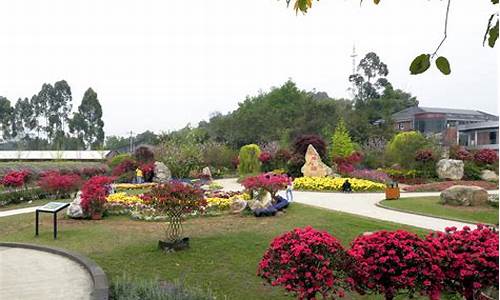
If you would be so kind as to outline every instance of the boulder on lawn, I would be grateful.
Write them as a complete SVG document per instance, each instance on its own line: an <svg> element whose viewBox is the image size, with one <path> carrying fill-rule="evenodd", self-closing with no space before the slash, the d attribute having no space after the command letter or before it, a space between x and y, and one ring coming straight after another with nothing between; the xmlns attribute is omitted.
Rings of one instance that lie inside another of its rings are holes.
<svg viewBox="0 0 500 300"><path fill-rule="evenodd" d="M437 174L440 179L445 179L458 180L462 179L462 178L464 174L464 164L462 160L446 159L443 159L439 160L436 166L436 170Z"/></svg>
<svg viewBox="0 0 500 300"><path fill-rule="evenodd" d="M67 216L69 216L71 218L83 218L84 216L83 207L82 209L81 202L81 191L79 191L76 195L75 199L73 200L67 210Z"/></svg>
<svg viewBox="0 0 500 300"><path fill-rule="evenodd" d="M482 171L480 176L482 180L489 181L498 181L499 179L498 175L493 171L489 170L484 170Z"/></svg>
<svg viewBox="0 0 500 300"><path fill-rule="evenodd" d="M154 166L154 173L153 182L160 183L164 183L171 179L172 178L171 173L168 167L162 162L155 161Z"/></svg>
<svg viewBox="0 0 500 300"><path fill-rule="evenodd" d="M484 189L480 187L474 186L467 186L457 185L448 188L440 193L440 203L445 204L459 206L473 206L488 205L488 192Z"/></svg>
<svg viewBox="0 0 500 300"><path fill-rule="evenodd" d="M333 175L333 171L330 167L323 163L316 149L310 144L307 149L305 156L305 164L302 166L301 171L304 176L311 177L322 177L326 176Z"/></svg>

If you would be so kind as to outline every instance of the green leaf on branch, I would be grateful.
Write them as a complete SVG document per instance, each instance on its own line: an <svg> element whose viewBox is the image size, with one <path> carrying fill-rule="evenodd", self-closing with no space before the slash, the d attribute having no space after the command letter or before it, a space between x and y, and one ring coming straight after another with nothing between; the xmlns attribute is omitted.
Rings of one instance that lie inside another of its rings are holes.
<svg viewBox="0 0 500 300"><path fill-rule="evenodd" d="M445 75L449 75L451 72L449 61L445 57L441 56L437 58L435 62L438 69Z"/></svg>
<svg viewBox="0 0 500 300"><path fill-rule="evenodd" d="M497 19L496 25L493 27L489 29L488 45L492 48L494 47L496 42L498 38L499 32L499 22Z"/></svg>
<svg viewBox="0 0 500 300"><path fill-rule="evenodd" d="M430 54L422 54L418 56L412 61L412 62L409 68L411 74L413 75L420 74L426 71L430 66Z"/></svg>
<svg viewBox="0 0 500 300"><path fill-rule="evenodd" d="M492 4L498 4L499 2L499 0L491 0Z"/></svg>
<svg viewBox="0 0 500 300"><path fill-rule="evenodd" d="M374 0L374 2L377 6L380 2L380 0Z"/></svg>

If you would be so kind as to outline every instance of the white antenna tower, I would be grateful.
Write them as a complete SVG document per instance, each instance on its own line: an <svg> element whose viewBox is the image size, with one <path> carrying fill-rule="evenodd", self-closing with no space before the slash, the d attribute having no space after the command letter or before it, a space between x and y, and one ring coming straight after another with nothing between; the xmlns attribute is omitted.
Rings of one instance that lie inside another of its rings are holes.
<svg viewBox="0 0 500 300"><path fill-rule="evenodd" d="M353 43L353 51L351 55L350 56L352 59L352 71L351 75L353 75L357 74L356 67L356 57L358 56L356 53L355 43L354 45ZM356 86L354 81L353 80L351 90L352 96L354 99L356 92Z"/></svg>

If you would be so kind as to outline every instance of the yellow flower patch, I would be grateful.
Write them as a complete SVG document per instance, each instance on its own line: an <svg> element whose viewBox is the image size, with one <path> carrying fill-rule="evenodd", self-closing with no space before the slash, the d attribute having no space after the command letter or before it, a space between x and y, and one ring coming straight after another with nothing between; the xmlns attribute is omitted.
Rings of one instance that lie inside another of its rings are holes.
<svg viewBox="0 0 500 300"><path fill-rule="evenodd" d="M343 183L348 179L351 184L352 191L359 191L363 192L374 191L381 191L385 189L385 184L374 182L369 180L352 178L344 178L324 177L301 177L295 179L293 183L295 189L300 190L323 191L341 191Z"/></svg>
<svg viewBox="0 0 500 300"><path fill-rule="evenodd" d="M128 195L127 193L123 192L119 192L110 195L107 197L107 201L111 203L131 204L137 204L135 203L142 204L143 200L139 197L135 195Z"/></svg>
<svg viewBox="0 0 500 300"><path fill-rule="evenodd" d="M138 184L122 183L118 183L120 184L115 184L113 185L115 189L119 190L123 190L140 189L148 188L158 185L155 183L146 183Z"/></svg>

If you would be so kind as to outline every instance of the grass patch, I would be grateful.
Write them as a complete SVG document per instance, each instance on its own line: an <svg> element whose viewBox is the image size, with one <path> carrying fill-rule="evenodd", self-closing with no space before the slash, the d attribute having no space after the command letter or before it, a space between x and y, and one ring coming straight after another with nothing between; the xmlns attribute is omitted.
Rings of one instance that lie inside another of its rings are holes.
<svg viewBox="0 0 500 300"><path fill-rule="evenodd" d="M412 213L424 214L429 216L446 218L464 221L472 223L479 223L498 224L499 212L498 208L489 206L479 207L469 207L444 205L439 203L439 196L430 196L428 197L420 197L402 198L398 200L385 200L381 202L381 204L388 207L406 211Z"/></svg>
<svg viewBox="0 0 500 300"><path fill-rule="evenodd" d="M257 266L265 250L275 236L294 228L310 225L320 230L325 230L338 238L345 247L358 235L368 231L403 229L426 235L427 231L411 227L298 204L294 203L282 217L257 218L250 216L226 215L217 217L188 219L184 225L184 233L191 238L191 248L185 251L165 254L157 249L157 240L162 238L164 223L133 221L123 216L108 217L100 221L60 219L58 240L52 240L52 217L43 213L41 218L40 237L34 238L34 214L26 214L0 218L0 240L3 241L39 244L63 248L86 255L98 263L104 270L112 282L118 280L125 274L131 277L145 280L154 279L166 280L170 282L180 279L188 286L210 291L219 299L293 299L281 289L262 284L263 280L256 276ZM377 296L360 296L354 293L350 299L383 299Z"/></svg>

